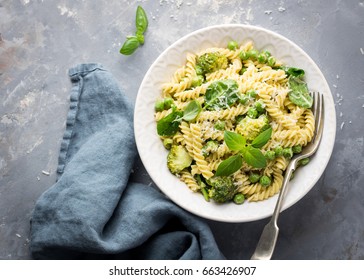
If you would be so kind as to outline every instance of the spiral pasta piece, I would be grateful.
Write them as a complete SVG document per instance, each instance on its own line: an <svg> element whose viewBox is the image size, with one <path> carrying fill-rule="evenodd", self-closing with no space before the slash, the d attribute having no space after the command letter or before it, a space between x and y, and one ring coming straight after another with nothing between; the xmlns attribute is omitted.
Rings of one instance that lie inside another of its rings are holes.
<svg viewBox="0 0 364 280"><path fill-rule="evenodd" d="M214 174L209 170L208 164L202 154L202 148L203 146L201 136L201 129L199 125L197 124L191 124L190 127L191 132L193 139L193 153L194 157L193 157L202 175L207 179L211 178Z"/></svg>

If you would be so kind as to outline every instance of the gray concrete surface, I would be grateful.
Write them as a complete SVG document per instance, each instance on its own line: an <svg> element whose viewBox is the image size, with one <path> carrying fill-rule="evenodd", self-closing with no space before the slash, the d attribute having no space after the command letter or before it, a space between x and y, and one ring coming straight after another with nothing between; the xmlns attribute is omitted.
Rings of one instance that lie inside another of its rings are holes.
<svg viewBox="0 0 364 280"><path fill-rule="evenodd" d="M300 201L283 213L280 219L280 235L273 259L364 259L364 177L363 173L364 69L364 1L355 0L341 1L276 0L214 1L198 0L152 1L0 0L0 259L29 259L29 221L35 202L42 192L54 184L59 147L64 128L68 108L70 84L67 74L68 68L83 62L99 62L112 72L119 81L121 87L134 102L139 85L149 67L162 51L179 38L197 29L216 24L235 23L244 23L268 28L294 41L311 56L322 70L331 88L337 112L337 136L333 153L325 172L314 188ZM219 246L228 259L250 259L266 220L240 224L231 224L209 221ZM137 5L142 5L149 16L149 26L143 47L130 57L120 55L119 50L126 36L134 33L134 18ZM153 183L138 159L132 180L149 184Z"/></svg>

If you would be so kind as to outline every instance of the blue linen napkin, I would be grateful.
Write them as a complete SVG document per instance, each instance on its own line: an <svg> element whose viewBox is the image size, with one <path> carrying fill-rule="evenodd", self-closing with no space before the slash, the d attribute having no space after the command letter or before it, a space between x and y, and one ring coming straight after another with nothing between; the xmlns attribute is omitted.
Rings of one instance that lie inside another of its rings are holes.
<svg viewBox="0 0 364 280"><path fill-rule="evenodd" d="M70 107L65 131L60 150L57 182L41 195L35 206L31 221L30 249L34 259L224 259L216 244L209 227L200 219L178 207L156 189L138 183L128 182L136 153L133 129L133 108L119 88L113 76L99 64L81 64L68 71L73 84L70 96Z"/></svg>

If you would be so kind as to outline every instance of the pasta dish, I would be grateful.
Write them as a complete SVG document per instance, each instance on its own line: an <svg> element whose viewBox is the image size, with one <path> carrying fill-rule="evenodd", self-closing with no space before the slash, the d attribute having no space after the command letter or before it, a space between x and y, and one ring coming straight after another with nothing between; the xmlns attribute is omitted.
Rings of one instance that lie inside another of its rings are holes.
<svg viewBox="0 0 364 280"><path fill-rule="evenodd" d="M187 185L192 191L201 193L207 201L213 200L218 203L233 202L240 205L245 201L255 202L267 199L278 193L281 187L285 170L293 155L301 152L313 136L315 123L311 108L313 102L308 89L303 69L288 66L279 61L268 50L256 50L252 41L240 45L234 41L230 41L225 48L208 48L197 54L187 53L186 63L176 70L171 80L163 85L161 95L155 104L155 119L157 123L157 132L168 151L167 163L169 170ZM305 158L300 165L306 165L309 160Z"/></svg>

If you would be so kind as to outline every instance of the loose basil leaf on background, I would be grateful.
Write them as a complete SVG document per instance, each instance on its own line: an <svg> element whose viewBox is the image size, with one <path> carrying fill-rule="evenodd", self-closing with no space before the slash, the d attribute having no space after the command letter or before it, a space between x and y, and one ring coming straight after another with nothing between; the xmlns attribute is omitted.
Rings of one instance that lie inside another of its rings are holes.
<svg viewBox="0 0 364 280"><path fill-rule="evenodd" d="M127 38L127 39L124 43L121 49L120 48L120 53L126 55L131 55L139 46L139 41L136 36L131 36Z"/></svg>
<svg viewBox="0 0 364 280"><path fill-rule="evenodd" d="M265 130L261 133L252 141L251 145L255 148L261 148L268 142L271 137L272 133L272 129L271 127Z"/></svg>
<svg viewBox="0 0 364 280"><path fill-rule="evenodd" d="M141 35L144 34L148 26L148 21L147 16L144 10L141 6L139 6L137 7L136 16L136 25L137 31L136 33Z"/></svg>
<svg viewBox="0 0 364 280"><path fill-rule="evenodd" d="M174 111L163 118L157 122L157 131L158 135L163 136L171 136L175 134L178 131L180 123L180 119L183 115L183 113L179 111Z"/></svg>
<svg viewBox="0 0 364 280"><path fill-rule="evenodd" d="M236 81L227 79L228 80L222 80L216 81L210 84L206 90L205 99L205 108L208 110L214 110L225 109L229 107L235 103L239 98L239 94L238 85Z"/></svg>
<svg viewBox="0 0 364 280"><path fill-rule="evenodd" d="M131 55L140 45L144 44L144 34L148 26L148 21L147 16L144 10L141 6L137 6L136 17L136 22L135 20L136 27L136 31L135 36L128 36L121 49L120 48L120 53L124 55Z"/></svg>
<svg viewBox="0 0 364 280"><path fill-rule="evenodd" d="M243 157L247 164L251 165L253 167L258 168L262 168L266 167L266 159L262 152L257 148L251 147L253 146L248 146L243 152Z"/></svg>
<svg viewBox="0 0 364 280"><path fill-rule="evenodd" d="M288 80L289 86L291 90L288 94L288 96L291 102L292 102L298 106L304 108L311 108L311 107L313 103L313 98L309 95L309 91L306 82L304 81L300 78L292 76L290 76Z"/></svg>
<svg viewBox="0 0 364 280"><path fill-rule="evenodd" d="M241 135L234 132L229 131L225 131L224 134L224 140L229 149L233 151L239 151L245 148L246 146L246 139Z"/></svg>
<svg viewBox="0 0 364 280"><path fill-rule="evenodd" d="M136 33L136 37L138 40L140 44L144 44L144 35L142 34Z"/></svg>
<svg viewBox="0 0 364 280"><path fill-rule="evenodd" d="M243 160L240 154L238 154L233 156L232 156L220 163L218 167L215 175L218 176L228 176L239 170L242 166Z"/></svg>
<svg viewBox="0 0 364 280"><path fill-rule="evenodd" d="M202 110L201 106L199 102L195 100L193 100L188 104L183 113L183 120L189 121L193 121L198 115L201 111Z"/></svg>

